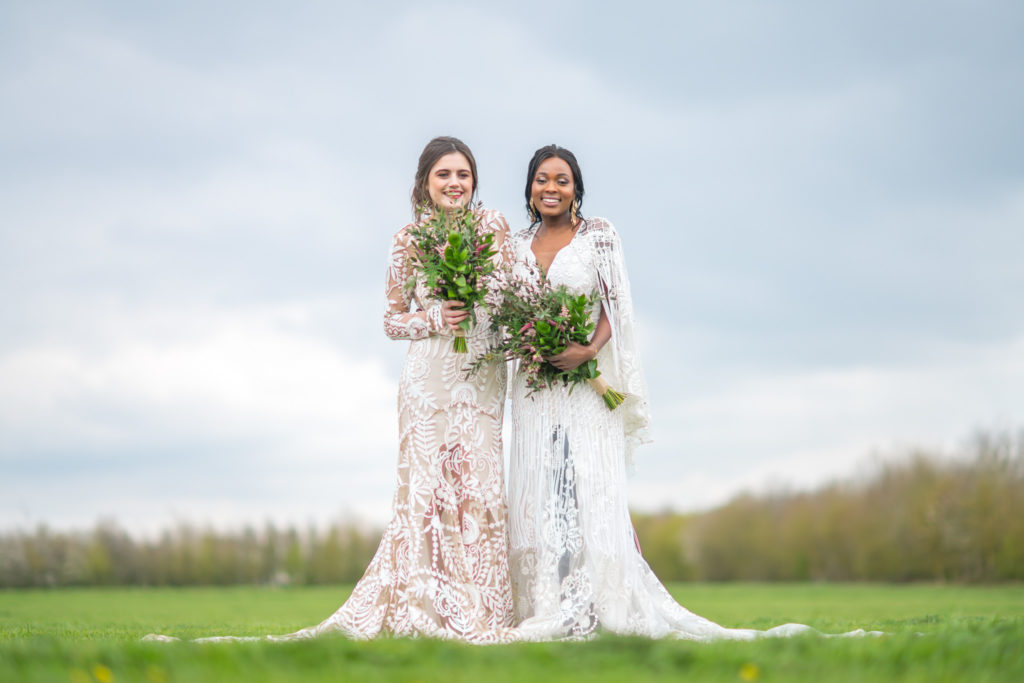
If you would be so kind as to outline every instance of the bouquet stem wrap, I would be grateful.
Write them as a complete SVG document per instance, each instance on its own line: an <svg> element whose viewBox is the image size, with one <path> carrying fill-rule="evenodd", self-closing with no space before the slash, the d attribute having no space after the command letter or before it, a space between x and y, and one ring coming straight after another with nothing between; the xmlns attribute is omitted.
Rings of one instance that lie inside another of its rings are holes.
<svg viewBox="0 0 1024 683"><path fill-rule="evenodd" d="M612 410L621 405L625 398L624 394L613 389L603 377L598 376L587 380L590 385L603 399L607 407Z"/></svg>
<svg viewBox="0 0 1024 683"><path fill-rule="evenodd" d="M468 353L468 346L465 335L465 331L460 327L460 329L456 330L454 334L453 347L454 352L459 353Z"/></svg>

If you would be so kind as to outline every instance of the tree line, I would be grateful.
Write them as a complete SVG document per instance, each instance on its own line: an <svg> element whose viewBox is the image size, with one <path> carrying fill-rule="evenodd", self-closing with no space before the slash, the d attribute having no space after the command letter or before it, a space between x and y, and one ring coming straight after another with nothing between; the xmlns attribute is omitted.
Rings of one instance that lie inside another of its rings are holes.
<svg viewBox="0 0 1024 683"><path fill-rule="evenodd" d="M704 513L633 516L644 553L655 572L665 580L754 581L920 581L995 582L1024 580L1024 432L1017 434L978 434L962 452L950 457L918 449L877 465L866 475L854 480L833 483L811 491L737 496L726 504Z"/></svg>
<svg viewBox="0 0 1024 683"><path fill-rule="evenodd" d="M337 522L322 530L313 525L301 530L294 527L280 529L270 523L262 528L247 527L239 531L219 531L182 524L161 534L157 540L137 540L112 522L102 522L89 532L56 532L41 526L30 533L20 532L0 534L0 587L31 587L113 585L170 586L252 584L326 584L354 582L362 575L380 540L381 530L352 522Z"/></svg>
<svg viewBox="0 0 1024 683"><path fill-rule="evenodd" d="M701 513L633 514L634 525L645 557L661 580L762 581L931 581L992 582L1024 580L1024 433L979 435L956 457L918 450L875 466L871 473L854 480L833 483L811 491L740 495L720 507ZM362 575L379 542L381 530L352 522L337 522L325 528L278 528L272 524L226 532L182 524L152 540L134 538L111 521L84 532L57 532L44 527L0 534L0 588L102 585L140 585L317 584L354 582Z"/></svg>

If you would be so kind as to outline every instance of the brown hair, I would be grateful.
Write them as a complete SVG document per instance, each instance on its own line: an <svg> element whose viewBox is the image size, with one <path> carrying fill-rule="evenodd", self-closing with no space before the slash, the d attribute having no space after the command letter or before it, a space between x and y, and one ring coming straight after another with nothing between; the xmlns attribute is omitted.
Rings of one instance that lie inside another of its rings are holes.
<svg viewBox="0 0 1024 683"><path fill-rule="evenodd" d="M429 173L440 158L451 153L461 153L468 161L471 172L473 184L473 190L470 200L475 196L478 185L477 167L475 159L469 147L463 142L455 137L445 136L439 136L428 142L420 155L411 196L411 202L414 213L421 206L431 204L428 188L428 181Z"/></svg>

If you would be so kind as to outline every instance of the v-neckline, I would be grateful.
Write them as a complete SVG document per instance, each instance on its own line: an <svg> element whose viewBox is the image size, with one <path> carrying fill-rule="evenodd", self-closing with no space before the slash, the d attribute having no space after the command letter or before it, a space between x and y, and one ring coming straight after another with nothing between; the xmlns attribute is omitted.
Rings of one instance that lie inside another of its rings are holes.
<svg viewBox="0 0 1024 683"><path fill-rule="evenodd" d="M540 225L532 232L527 248L543 279L547 279L549 274L560 254L572 245L578 233L583 226L581 222L573 231L572 235L569 241L555 252L546 270L542 268L532 247L534 239L539 231Z"/></svg>

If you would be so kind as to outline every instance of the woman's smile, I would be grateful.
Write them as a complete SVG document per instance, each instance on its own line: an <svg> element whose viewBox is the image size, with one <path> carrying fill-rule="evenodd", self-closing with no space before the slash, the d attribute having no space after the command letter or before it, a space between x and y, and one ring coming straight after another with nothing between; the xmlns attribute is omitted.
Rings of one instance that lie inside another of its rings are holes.
<svg viewBox="0 0 1024 683"><path fill-rule="evenodd" d="M575 185L570 167L564 160L557 157L553 157L543 161L538 167L531 187L531 197L536 211L543 217L554 218L569 213L575 196Z"/></svg>

